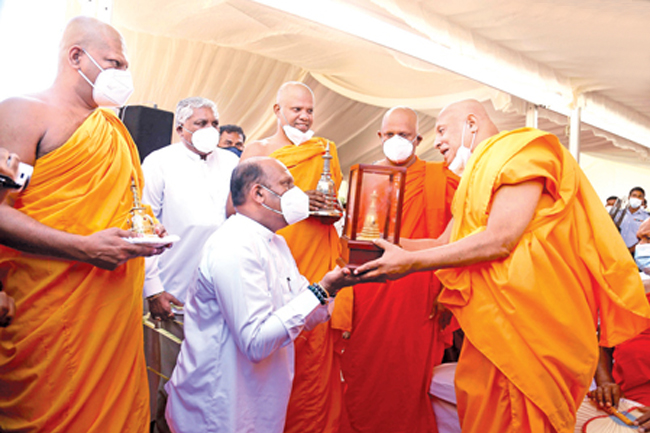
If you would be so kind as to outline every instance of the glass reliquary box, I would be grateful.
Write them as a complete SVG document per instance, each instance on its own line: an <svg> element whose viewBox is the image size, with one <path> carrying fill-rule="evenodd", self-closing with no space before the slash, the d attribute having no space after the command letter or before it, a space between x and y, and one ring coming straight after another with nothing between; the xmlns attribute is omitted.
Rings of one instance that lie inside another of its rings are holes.
<svg viewBox="0 0 650 433"><path fill-rule="evenodd" d="M399 239L406 172L406 168L376 165L359 164L351 167L345 224L342 238L343 250L343 258L349 268L355 268L366 262L379 258L384 251L373 243L373 239L381 238L398 245Z"/></svg>

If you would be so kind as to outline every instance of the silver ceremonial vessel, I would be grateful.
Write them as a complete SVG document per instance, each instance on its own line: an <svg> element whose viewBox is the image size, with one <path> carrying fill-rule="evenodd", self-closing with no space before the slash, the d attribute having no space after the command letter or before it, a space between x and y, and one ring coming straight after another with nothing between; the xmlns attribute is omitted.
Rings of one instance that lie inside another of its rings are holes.
<svg viewBox="0 0 650 433"><path fill-rule="evenodd" d="M322 157L324 161L323 166L323 171L317 185L316 190L317 191L325 195L330 201L338 203L337 193L334 181L331 176L330 163L332 158L333 158L330 152L330 143L328 140L325 153ZM310 215L324 217L342 217L342 211L340 206L327 206L316 211L310 211Z"/></svg>

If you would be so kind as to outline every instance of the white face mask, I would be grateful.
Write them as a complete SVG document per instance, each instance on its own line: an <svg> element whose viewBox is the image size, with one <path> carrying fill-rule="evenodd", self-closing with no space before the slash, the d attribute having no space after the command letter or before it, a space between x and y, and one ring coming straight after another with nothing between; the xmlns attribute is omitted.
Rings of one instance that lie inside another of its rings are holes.
<svg viewBox="0 0 650 433"><path fill-rule="evenodd" d="M309 197L299 188L295 186L284 193L281 196L264 185L260 185L265 189L280 199L281 211L274 209L263 203L262 204L263 207L283 216L288 225L296 223L309 217Z"/></svg>
<svg viewBox="0 0 650 433"><path fill-rule="evenodd" d="M210 153L216 149L219 142L220 137L220 133L216 128L212 127L206 127L192 132L183 127L186 131L192 133L191 145L197 150L202 153L206 154Z"/></svg>
<svg viewBox="0 0 650 433"><path fill-rule="evenodd" d="M465 129L469 125L465 124L462 131L461 140L461 144L457 150L454 158L447 168L460 177L463 173L469 159L470 159L476 136L476 133L473 133L472 141L469 148L464 146Z"/></svg>
<svg viewBox="0 0 650 433"><path fill-rule="evenodd" d="M633 209L636 209L640 207L643 203L644 202L640 199L635 197L631 197L628 201L629 203L629 207Z"/></svg>
<svg viewBox="0 0 650 433"><path fill-rule="evenodd" d="M311 129L306 132L303 132L298 129L294 127L289 125L286 118L280 108L280 113L284 119L287 124L282 127L285 134L288 139L295 145L299 145L309 140L313 137L314 133Z"/></svg>
<svg viewBox="0 0 650 433"><path fill-rule="evenodd" d="M94 59L90 54L83 50L84 52L100 71L94 83L79 69L78 71L81 75L93 88L93 99L98 106L111 107L119 107L124 106L134 90L132 78L130 71L120 70L111 68L109 69L103 69Z"/></svg>
<svg viewBox="0 0 650 433"><path fill-rule="evenodd" d="M638 267L641 271L645 272L650 274L650 244L638 244L635 249L635 260Z"/></svg>
<svg viewBox="0 0 650 433"><path fill-rule="evenodd" d="M396 135L383 142L383 152L387 159L396 164L401 164L405 162L413 155L414 149L414 142L398 135Z"/></svg>

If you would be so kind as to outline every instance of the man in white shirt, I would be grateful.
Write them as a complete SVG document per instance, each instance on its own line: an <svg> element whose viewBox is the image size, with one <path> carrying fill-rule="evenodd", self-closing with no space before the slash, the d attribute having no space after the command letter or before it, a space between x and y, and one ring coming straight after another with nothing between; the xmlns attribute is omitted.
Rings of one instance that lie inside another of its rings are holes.
<svg viewBox="0 0 650 433"><path fill-rule="evenodd" d="M200 265L198 285L190 290L185 308L185 335L177 365L166 387L169 397L166 414L171 430L176 433L193 432L282 432L294 373L294 340L301 332L327 320L332 306L331 298L339 289L354 282L349 270L336 268L325 275L319 284L311 284L300 274L285 240L274 232L308 216L309 199L293 182L293 178L285 166L277 160L266 157L254 157L243 162L234 170L231 185L232 200L237 212L206 243Z"/></svg>
<svg viewBox="0 0 650 433"><path fill-rule="evenodd" d="M634 253L637 242L638 244L637 231L639 230L641 223L650 217L650 214L642 208L643 202L645 198L645 192L642 188L637 186L631 189L628 199L629 206L625 210L625 214L620 226L621 234L626 245L631 252Z"/></svg>
<svg viewBox="0 0 650 433"><path fill-rule="evenodd" d="M182 310L171 308L183 306L189 288L196 284L198 274L197 270L203 246L208 237L222 225L226 218L226 205L231 174L239 160L235 155L217 147L219 140L217 107L213 101L198 96L181 100L176 106L176 130L182 141L171 144L148 155L142 166L145 178L142 202L151 205L154 214L165 226L170 234L178 235L181 239L174 246L156 259L148 260L144 291L152 317L161 321L162 328L183 340ZM181 347L175 342L161 335L160 342L160 366L162 375L170 377ZM166 398L164 390L164 380L161 380L157 398L155 422L157 432L163 433L168 432L164 417ZM177 319L174 314L181 314Z"/></svg>

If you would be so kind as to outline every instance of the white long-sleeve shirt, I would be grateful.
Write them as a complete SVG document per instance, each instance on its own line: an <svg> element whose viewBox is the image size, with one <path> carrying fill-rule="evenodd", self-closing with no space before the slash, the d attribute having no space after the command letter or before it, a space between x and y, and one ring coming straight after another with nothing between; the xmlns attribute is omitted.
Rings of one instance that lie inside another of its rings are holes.
<svg viewBox="0 0 650 433"><path fill-rule="evenodd" d="M248 217L237 214L225 222L207 241L199 267L199 282L188 294L185 310L185 337L176 366L166 388L169 395L166 416L174 432L282 432L294 373L294 340L304 328L308 329L329 319L329 311L307 287L309 283L300 273L284 239Z"/></svg>
<svg viewBox="0 0 650 433"><path fill-rule="evenodd" d="M235 155L222 149L216 149L204 160L181 143L175 143L151 153L145 159L142 166L145 179L142 202L151 205L153 213L164 226L169 234L178 235L181 239L161 255L146 259L147 270L143 296L147 297L165 290L184 303L188 288L196 284L199 262L203 245L207 239L226 220L226 204L230 186L231 173L240 160Z"/></svg>

